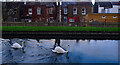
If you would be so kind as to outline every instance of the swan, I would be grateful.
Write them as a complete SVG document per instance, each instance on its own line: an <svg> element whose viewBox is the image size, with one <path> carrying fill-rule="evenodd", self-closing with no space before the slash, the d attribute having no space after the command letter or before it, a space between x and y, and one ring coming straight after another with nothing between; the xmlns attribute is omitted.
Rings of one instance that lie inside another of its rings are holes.
<svg viewBox="0 0 120 65"><path fill-rule="evenodd" d="M24 42L22 42L22 47L20 44L16 43L12 44L14 45L10 47L17 48L23 48L24 46Z"/></svg>
<svg viewBox="0 0 120 65"><path fill-rule="evenodd" d="M68 49L69 45L66 45L67 49L67 51L66 51L62 48L60 46L56 46L54 50L52 50L52 52L59 53L68 53Z"/></svg>

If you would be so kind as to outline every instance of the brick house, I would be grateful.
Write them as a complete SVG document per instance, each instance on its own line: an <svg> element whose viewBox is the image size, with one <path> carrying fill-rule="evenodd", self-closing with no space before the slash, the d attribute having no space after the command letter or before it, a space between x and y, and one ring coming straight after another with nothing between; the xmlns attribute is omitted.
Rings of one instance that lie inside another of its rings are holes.
<svg viewBox="0 0 120 65"><path fill-rule="evenodd" d="M6 5L6 2L3 6L3 20L8 21L20 21L35 22L51 22L55 21L56 22L59 17L58 12L59 10L57 5L56 7L56 2L26 2L26 4L23 3L25 2L18 3L20 2L13 2L9 3L9 1ZM94 12L93 11L92 8L93 10L92 3L90 2L65 2L67 3L62 3L61 9L62 8L61 14L61 18L62 22L85 22L85 18L86 14Z"/></svg>
<svg viewBox="0 0 120 65"><path fill-rule="evenodd" d="M68 8L64 6L63 8L62 6L62 15L61 13L62 17L63 18L61 18L63 22L67 23L68 21Z"/></svg>
<svg viewBox="0 0 120 65"><path fill-rule="evenodd" d="M46 13L46 6L44 5L41 6L37 5L25 5L24 8L25 6L24 10L23 19L24 17L25 21L30 21L28 22L34 21L38 21L36 20L42 21L46 21L45 17L46 18L47 11Z"/></svg>
<svg viewBox="0 0 120 65"><path fill-rule="evenodd" d="M3 21L16 22L21 21L22 5L23 7L24 3L22 2L2 2L2 10L3 14L2 12L3 17Z"/></svg>
<svg viewBox="0 0 120 65"><path fill-rule="evenodd" d="M119 19L120 21L120 14L116 13L91 13L86 15L87 22L120 22Z"/></svg>
<svg viewBox="0 0 120 65"><path fill-rule="evenodd" d="M22 15L24 20L30 22L35 21L39 22L38 21L44 22L48 21L46 22L53 22L54 21L55 13L55 9L54 5L47 2L48 3L38 3L30 2L32 3L27 3L27 5L24 5L24 14Z"/></svg>
<svg viewBox="0 0 120 65"><path fill-rule="evenodd" d="M85 16L89 13L92 13L93 11L93 7L91 2L79 2L76 4L74 4L70 5L72 4L68 5L68 22L85 22L86 20Z"/></svg>
<svg viewBox="0 0 120 65"><path fill-rule="evenodd" d="M74 4L75 6L76 2L63 2L62 5L62 9L61 7L62 11L61 10L62 14L61 12L62 18L61 17L62 21L63 22L67 23L68 21L68 13L69 15L68 11L68 7L71 3L71 5Z"/></svg>
<svg viewBox="0 0 120 65"><path fill-rule="evenodd" d="M46 17L47 21L47 22L51 22L55 21L56 14L55 16L56 13L55 8L54 6L46 6L47 12L47 17L46 15L47 19Z"/></svg>

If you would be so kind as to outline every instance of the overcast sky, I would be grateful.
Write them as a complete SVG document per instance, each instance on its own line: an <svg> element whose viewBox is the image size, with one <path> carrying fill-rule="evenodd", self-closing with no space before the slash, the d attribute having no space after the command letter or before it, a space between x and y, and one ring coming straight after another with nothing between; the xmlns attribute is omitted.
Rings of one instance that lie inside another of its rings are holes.
<svg viewBox="0 0 120 65"><path fill-rule="evenodd" d="M86 1L94 1L92 0L61 0L65 2L65 1L69 2L73 2ZM54 2L59 0L37 0L39 1L43 1L46 2L44 1L49 2ZM9 1L36 1L34 0L6 0ZM118 0L95 0L98 1L120 1ZM0 0L1 1L7 1L5 0Z"/></svg>

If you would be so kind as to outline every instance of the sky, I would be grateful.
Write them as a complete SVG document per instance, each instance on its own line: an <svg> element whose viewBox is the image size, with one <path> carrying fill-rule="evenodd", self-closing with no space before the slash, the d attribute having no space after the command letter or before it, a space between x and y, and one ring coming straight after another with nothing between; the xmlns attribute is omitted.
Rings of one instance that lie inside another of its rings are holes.
<svg viewBox="0 0 120 65"><path fill-rule="evenodd" d="M74 2L77 1L77 2L80 1L93 1L91 2L96 1L94 0L61 0L64 1ZM120 0L95 0L97 1L118 1ZM47 1L48 3L48 1L52 2L53 1L58 1L56 0L37 0L40 1ZM22 1L20 0L6 0L9 1ZM7 1L5 0L0 0L1 1ZM28 0L31 1L36 1L34 0ZM25 1L29 1L27 0L22 0Z"/></svg>

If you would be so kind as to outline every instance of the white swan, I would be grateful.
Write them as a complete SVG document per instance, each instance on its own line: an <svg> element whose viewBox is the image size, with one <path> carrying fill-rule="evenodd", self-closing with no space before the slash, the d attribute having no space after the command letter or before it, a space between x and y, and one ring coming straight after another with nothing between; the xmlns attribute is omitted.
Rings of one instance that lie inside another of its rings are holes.
<svg viewBox="0 0 120 65"><path fill-rule="evenodd" d="M20 44L16 43L12 44L14 45L10 47L17 48L23 48L24 46L24 42L22 42L22 47Z"/></svg>
<svg viewBox="0 0 120 65"><path fill-rule="evenodd" d="M67 49L67 51L66 51L62 48L60 46L56 46L54 50L52 50L53 52L58 53L68 53L68 49L69 45L66 45Z"/></svg>

